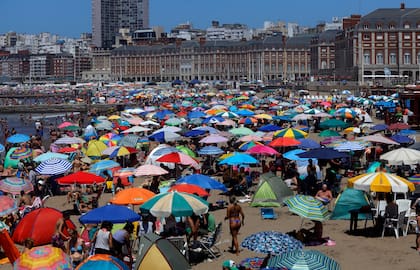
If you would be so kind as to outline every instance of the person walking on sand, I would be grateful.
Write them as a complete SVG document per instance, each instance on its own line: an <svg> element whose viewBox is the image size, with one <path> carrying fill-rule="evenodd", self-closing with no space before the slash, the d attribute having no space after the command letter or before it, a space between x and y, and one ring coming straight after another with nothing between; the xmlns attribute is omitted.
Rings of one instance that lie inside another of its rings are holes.
<svg viewBox="0 0 420 270"><path fill-rule="evenodd" d="M231 250L237 254L235 255L239 255L239 245L237 237L240 229L243 224L244 226L244 217L245 217L242 209L240 205L237 204L237 201L235 196L231 196L230 199L230 204L227 209L227 213L225 219L225 220L229 220L230 231L232 238Z"/></svg>

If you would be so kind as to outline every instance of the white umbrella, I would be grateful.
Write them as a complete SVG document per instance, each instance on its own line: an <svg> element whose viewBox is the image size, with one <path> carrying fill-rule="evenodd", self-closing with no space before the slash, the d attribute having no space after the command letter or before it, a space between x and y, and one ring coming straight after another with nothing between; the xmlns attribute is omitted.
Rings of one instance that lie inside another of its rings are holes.
<svg viewBox="0 0 420 270"><path fill-rule="evenodd" d="M82 139L77 137L63 137L61 138L60 138L55 141L54 140L54 144L76 144L83 143L86 141Z"/></svg>
<svg viewBox="0 0 420 270"><path fill-rule="evenodd" d="M211 134L198 141L201 143L211 144L214 143L220 143L227 142L228 140L228 139L224 137L217 134Z"/></svg>
<svg viewBox="0 0 420 270"><path fill-rule="evenodd" d="M43 162L38 166L35 169L35 171L42 175L55 175L62 174L68 171L72 168L72 163L67 160L61 159L53 158Z"/></svg>
<svg viewBox="0 0 420 270"><path fill-rule="evenodd" d="M154 133L163 132L161 131L166 132L167 132L167 131L175 133L181 131L182 131L182 129L178 127L172 126L164 126L164 127L157 130L152 133Z"/></svg>
<svg viewBox="0 0 420 270"><path fill-rule="evenodd" d="M294 116L291 120L295 121L306 120L311 119L314 115L309 114L305 114L301 113L303 114L298 114Z"/></svg>
<svg viewBox="0 0 420 270"><path fill-rule="evenodd" d="M399 145L399 143L387 138L387 137L377 134L373 135L371 135L358 138L358 139L366 141L382 143L386 144L390 144Z"/></svg>
<svg viewBox="0 0 420 270"><path fill-rule="evenodd" d="M147 164L137 167L134 173L135 176L148 176L163 175L169 173L166 170L161 168L161 167L150 164Z"/></svg>
<svg viewBox="0 0 420 270"><path fill-rule="evenodd" d="M420 151L418 150L406 148L398 148L400 149L393 150L382 155L380 157L381 160L385 160L391 165L403 165L401 164L411 165L420 163Z"/></svg>
<svg viewBox="0 0 420 270"><path fill-rule="evenodd" d="M138 126L134 126L122 132L125 133L134 133L141 132L150 131L151 129L143 127Z"/></svg>
<svg viewBox="0 0 420 270"><path fill-rule="evenodd" d="M357 142L349 141L347 141L340 144L333 148L336 150L342 152L349 151L353 151L364 150L366 147Z"/></svg>
<svg viewBox="0 0 420 270"><path fill-rule="evenodd" d="M140 124L140 125L145 126L159 126L160 124L156 122L150 120L146 120L148 121L145 121L141 123Z"/></svg>

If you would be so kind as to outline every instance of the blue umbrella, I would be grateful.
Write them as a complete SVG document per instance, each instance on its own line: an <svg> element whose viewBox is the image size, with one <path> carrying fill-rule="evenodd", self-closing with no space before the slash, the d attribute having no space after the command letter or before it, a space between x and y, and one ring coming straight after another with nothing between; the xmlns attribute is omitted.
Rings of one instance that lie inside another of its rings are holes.
<svg viewBox="0 0 420 270"><path fill-rule="evenodd" d="M199 118L205 117L206 115L206 114L200 111L192 111L188 113L187 116L188 119Z"/></svg>
<svg viewBox="0 0 420 270"><path fill-rule="evenodd" d="M390 138L395 141L399 143L409 143L413 142L413 139L410 138L406 136L397 134L390 137Z"/></svg>
<svg viewBox="0 0 420 270"><path fill-rule="evenodd" d="M241 116L252 116L256 114L252 111L246 109L242 109L235 112L235 113Z"/></svg>
<svg viewBox="0 0 420 270"><path fill-rule="evenodd" d="M261 131L268 132L275 131L283 129L282 128L276 125L270 124L262 126L257 130Z"/></svg>
<svg viewBox="0 0 420 270"><path fill-rule="evenodd" d="M208 176L200 174L194 174L186 176L185 176L181 178L176 181L176 184L184 183L197 185L203 188L204 189L216 189L225 192L227 191L227 188L221 183Z"/></svg>
<svg viewBox="0 0 420 270"><path fill-rule="evenodd" d="M97 208L93 209L84 215L79 218L79 221L84 224L96 224L100 223L104 221L108 221L112 223L119 223L132 222L140 220L140 216L135 212L129 208L125 206L115 205L107 205Z"/></svg>
<svg viewBox="0 0 420 270"><path fill-rule="evenodd" d="M189 131L188 131L183 134L185 138L186 137L195 137L203 135L207 132L203 130L191 130Z"/></svg>
<svg viewBox="0 0 420 270"><path fill-rule="evenodd" d="M14 143L21 143L26 142L30 140L30 137L28 135L24 134L18 134L20 133L13 135L9 137L8 137L6 141L13 144Z"/></svg>
<svg viewBox="0 0 420 270"><path fill-rule="evenodd" d="M167 115L171 115L175 113L174 112L170 110L161 110L163 111L159 111L154 114L154 118L155 117L159 119L162 119L166 117Z"/></svg>
<svg viewBox="0 0 420 270"><path fill-rule="evenodd" d="M5 147L1 144L0 145L0 153L5 151Z"/></svg>
<svg viewBox="0 0 420 270"><path fill-rule="evenodd" d="M112 160L102 160L92 165L89 171L90 172L98 174L99 173L104 170L110 169L115 167L119 167L120 165L120 164Z"/></svg>
<svg viewBox="0 0 420 270"><path fill-rule="evenodd" d="M154 133L148 137L149 139L160 142L165 142L174 141L180 138L181 136L178 134L174 132L166 131L162 131Z"/></svg>
<svg viewBox="0 0 420 270"><path fill-rule="evenodd" d="M204 124L208 124L208 123L212 124L219 123L225 121L225 119L223 117L219 116L210 116L212 117L208 117L204 119L203 119L202 123Z"/></svg>
<svg viewBox="0 0 420 270"><path fill-rule="evenodd" d="M404 135L413 135L417 133L417 131L409 129L405 129L407 130L402 130L397 134Z"/></svg>
<svg viewBox="0 0 420 270"><path fill-rule="evenodd" d="M221 161L219 164L237 165L246 164L254 164L258 163L258 159L257 161L255 158L248 154L235 152L233 155Z"/></svg>
<svg viewBox="0 0 420 270"><path fill-rule="evenodd" d="M280 116L274 116L273 119L274 120L288 121L292 121L292 119L293 115L284 115Z"/></svg>
<svg viewBox="0 0 420 270"><path fill-rule="evenodd" d="M72 163L67 160L55 158L51 158L43 162L35 168L36 172L42 175L57 175L62 174L68 171L72 168Z"/></svg>
<svg viewBox="0 0 420 270"><path fill-rule="evenodd" d="M201 155L216 155L223 154L224 152L223 150L218 147L214 146L208 146L201 148L197 153Z"/></svg>
<svg viewBox="0 0 420 270"><path fill-rule="evenodd" d="M327 159L332 159L349 157L349 155L348 154L344 152L340 152L331 148L316 148L297 155L302 158L308 158Z"/></svg>
<svg viewBox="0 0 420 270"><path fill-rule="evenodd" d="M369 129L380 131L385 130L389 128L389 126L385 124L378 124L374 126Z"/></svg>
<svg viewBox="0 0 420 270"><path fill-rule="evenodd" d="M241 246L253 251L260 253L269 254L273 254L277 255L282 254L288 252L302 250L303 244L298 240L288 235L279 232L271 231L265 231L253 234L245 238L241 244Z"/></svg>
<svg viewBox="0 0 420 270"><path fill-rule="evenodd" d="M211 134L215 134L219 133L219 130L216 129L212 127L208 126L204 126L200 127L197 127L192 130L200 130L207 131Z"/></svg>
<svg viewBox="0 0 420 270"><path fill-rule="evenodd" d="M297 146L298 148L307 149L312 149L319 148L321 147L319 143L314 140L310 139L299 139L297 140L301 142L301 144Z"/></svg>
<svg viewBox="0 0 420 270"><path fill-rule="evenodd" d="M302 158L297 155L305 152L305 150L300 149L296 149L287 152L283 154L283 158L285 158L291 160L307 160L306 158Z"/></svg>

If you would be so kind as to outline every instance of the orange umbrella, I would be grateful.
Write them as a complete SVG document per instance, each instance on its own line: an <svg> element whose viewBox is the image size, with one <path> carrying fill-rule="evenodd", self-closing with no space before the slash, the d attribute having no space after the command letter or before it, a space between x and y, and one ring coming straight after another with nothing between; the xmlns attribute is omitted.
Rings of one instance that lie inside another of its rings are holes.
<svg viewBox="0 0 420 270"><path fill-rule="evenodd" d="M274 147L280 147L295 146L301 144L301 142L293 138L287 137L281 137L277 138L271 142L270 141L269 146Z"/></svg>
<svg viewBox="0 0 420 270"><path fill-rule="evenodd" d="M147 189L141 188L129 188L120 191L112 198L110 202L113 204L124 205L132 204L133 205L138 205L143 204L143 203L151 198L156 195L156 194Z"/></svg>
<svg viewBox="0 0 420 270"><path fill-rule="evenodd" d="M184 192L197 195L201 197L209 196L209 193L204 189L197 185L192 184L180 183L182 184L177 184L172 186L168 191L168 192L173 191Z"/></svg>
<svg viewBox="0 0 420 270"><path fill-rule="evenodd" d="M15 261L20 255L20 253L16 247L9 234L7 230L5 228L0 230L0 246L2 246L5 254L9 260L9 261L12 265Z"/></svg>

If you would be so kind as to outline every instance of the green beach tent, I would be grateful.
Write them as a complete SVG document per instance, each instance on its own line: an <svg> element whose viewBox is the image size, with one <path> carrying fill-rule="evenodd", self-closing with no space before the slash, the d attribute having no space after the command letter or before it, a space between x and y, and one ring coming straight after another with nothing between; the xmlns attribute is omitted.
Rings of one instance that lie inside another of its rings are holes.
<svg viewBox="0 0 420 270"><path fill-rule="evenodd" d="M293 192L280 177L273 174L273 173L269 172L264 174L259 177L261 182L256 191L253 197L252 201L250 205L253 207L280 207L284 199L290 196L292 196L295 194Z"/></svg>
<svg viewBox="0 0 420 270"><path fill-rule="evenodd" d="M347 188L337 197L334 209L331 216L331 219L340 220L350 220L350 215L349 211L351 210L360 209L361 207L369 205L369 199L364 191L358 190L351 188ZM362 220L366 219L365 214L359 212L358 219Z"/></svg>
<svg viewBox="0 0 420 270"><path fill-rule="evenodd" d="M18 159L11 159L10 156L14 151L18 147L12 147L7 153L5 157L4 166L4 168L17 168L19 161Z"/></svg>

